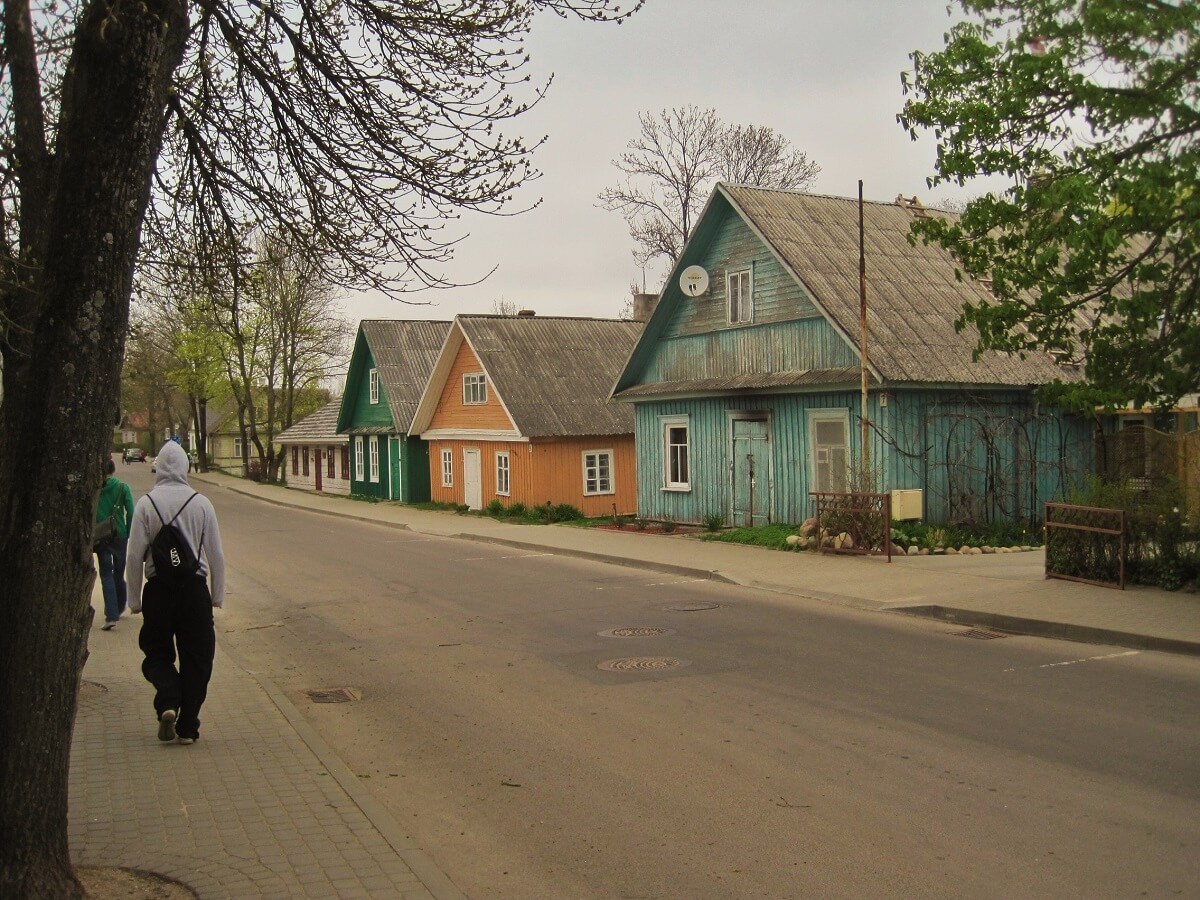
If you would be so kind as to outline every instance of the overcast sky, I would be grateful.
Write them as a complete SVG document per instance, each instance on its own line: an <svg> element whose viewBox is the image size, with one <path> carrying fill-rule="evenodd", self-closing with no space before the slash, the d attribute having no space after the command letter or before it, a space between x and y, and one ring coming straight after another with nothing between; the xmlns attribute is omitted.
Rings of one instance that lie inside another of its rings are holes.
<svg viewBox="0 0 1200 900"><path fill-rule="evenodd" d="M412 306L370 295L347 296L343 309L354 323L363 318L449 319L459 313L487 313L498 299L547 315L615 317L622 311L631 283L642 279L623 217L596 206L596 194L619 179L612 162L638 132L638 112L690 105L714 108L724 123L772 127L821 166L814 193L854 197L861 177L867 200L892 201L898 193L919 195L925 202L964 195L943 185L930 192L924 180L933 172L933 141L912 142L894 119L903 102L899 80L912 50L939 50L950 22L943 0L649 0L644 9L622 25L598 25L541 14L528 44L534 78L555 77L544 103L510 126L509 132L549 138L533 159L543 175L518 195L527 205L541 196L541 206L516 217L477 217L466 220L468 234L447 274L461 284L498 269L480 285L408 295L427 306ZM646 272L648 290L656 291L665 272Z"/></svg>

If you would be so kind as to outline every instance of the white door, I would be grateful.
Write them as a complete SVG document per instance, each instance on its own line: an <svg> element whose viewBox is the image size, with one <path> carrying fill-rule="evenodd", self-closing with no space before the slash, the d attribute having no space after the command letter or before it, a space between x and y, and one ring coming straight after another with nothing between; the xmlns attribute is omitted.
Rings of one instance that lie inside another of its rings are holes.
<svg viewBox="0 0 1200 900"><path fill-rule="evenodd" d="M480 451L476 449L463 449L464 490L464 501L470 509L482 509L481 463Z"/></svg>

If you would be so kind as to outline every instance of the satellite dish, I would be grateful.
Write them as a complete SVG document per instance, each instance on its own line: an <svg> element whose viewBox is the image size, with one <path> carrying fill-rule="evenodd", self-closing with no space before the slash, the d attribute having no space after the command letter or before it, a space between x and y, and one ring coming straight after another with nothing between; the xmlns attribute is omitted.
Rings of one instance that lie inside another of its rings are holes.
<svg viewBox="0 0 1200 900"><path fill-rule="evenodd" d="M709 275L702 266L692 265L684 269L680 276L679 285L684 294L691 297L701 296L707 292L709 285Z"/></svg>

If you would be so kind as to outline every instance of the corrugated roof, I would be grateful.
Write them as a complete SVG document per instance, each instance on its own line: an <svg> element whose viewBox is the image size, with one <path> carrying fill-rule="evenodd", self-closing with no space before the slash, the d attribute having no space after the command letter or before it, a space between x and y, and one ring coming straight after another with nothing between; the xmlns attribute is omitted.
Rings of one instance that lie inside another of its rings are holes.
<svg viewBox="0 0 1200 900"><path fill-rule="evenodd" d="M279 443L344 443L347 439L345 435L339 435L337 431L337 422L341 399L337 398L293 425L276 436L275 441Z"/></svg>
<svg viewBox="0 0 1200 900"><path fill-rule="evenodd" d="M1024 385L1074 379L1074 371L1060 367L1049 354L1030 353L1023 358L990 351L973 360L978 334L971 326L958 333L953 326L966 301L988 297L984 286L967 278L957 279L954 259L940 246L908 241L914 213L896 204L864 203L869 360L888 382L901 382ZM859 307L858 200L723 184L718 188L789 269L799 278L834 324L858 347Z"/></svg>
<svg viewBox="0 0 1200 900"><path fill-rule="evenodd" d="M396 430L403 434L408 430L429 377L451 324L447 321L363 320L360 325L376 364ZM350 429L356 432L364 429Z"/></svg>
<svg viewBox="0 0 1200 900"><path fill-rule="evenodd" d="M641 322L566 317L461 315L455 318L521 434L528 437L629 434L634 431L634 413L630 405L608 402L610 388L636 343L643 327Z"/></svg>

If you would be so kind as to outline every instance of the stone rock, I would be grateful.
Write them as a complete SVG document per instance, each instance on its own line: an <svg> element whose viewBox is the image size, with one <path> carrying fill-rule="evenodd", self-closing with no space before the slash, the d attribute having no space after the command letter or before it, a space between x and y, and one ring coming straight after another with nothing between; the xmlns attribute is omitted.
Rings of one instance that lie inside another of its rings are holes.
<svg viewBox="0 0 1200 900"><path fill-rule="evenodd" d="M1034 548L1030 545L1021 545L1019 550L1027 552L1031 551Z"/></svg>
<svg viewBox="0 0 1200 900"><path fill-rule="evenodd" d="M918 555L923 556L927 556L930 552L928 548L921 547L918 551Z"/></svg>
<svg viewBox="0 0 1200 900"><path fill-rule="evenodd" d="M948 547L943 551L948 555L959 555L960 551L954 547Z"/></svg>
<svg viewBox="0 0 1200 900"><path fill-rule="evenodd" d="M919 555L919 548L915 545L909 547L907 551L907 555L914 556Z"/></svg>
<svg viewBox="0 0 1200 900"><path fill-rule="evenodd" d="M845 532L840 532L833 540L833 545L835 549L853 549L855 545L852 536Z"/></svg>
<svg viewBox="0 0 1200 900"><path fill-rule="evenodd" d="M801 544L805 539L796 534L786 536L786 543L791 546L795 546Z"/></svg>
<svg viewBox="0 0 1200 900"><path fill-rule="evenodd" d="M983 554L993 554L996 552L996 548L989 546L985 546L980 549Z"/></svg>
<svg viewBox="0 0 1200 900"><path fill-rule="evenodd" d="M943 555L949 552L947 548L940 546L933 548L933 555ZM950 548L951 552L954 548Z"/></svg>
<svg viewBox="0 0 1200 900"><path fill-rule="evenodd" d="M971 547L968 552L972 555L982 555L982 549L978 547Z"/></svg>
<svg viewBox="0 0 1200 900"><path fill-rule="evenodd" d="M969 555L972 548L966 545L959 548L959 552L964 555Z"/></svg>
<svg viewBox="0 0 1200 900"><path fill-rule="evenodd" d="M803 522L799 529L799 535L806 537L814 535L818 529L818 524L816 518L810 517Z"/></svg>

